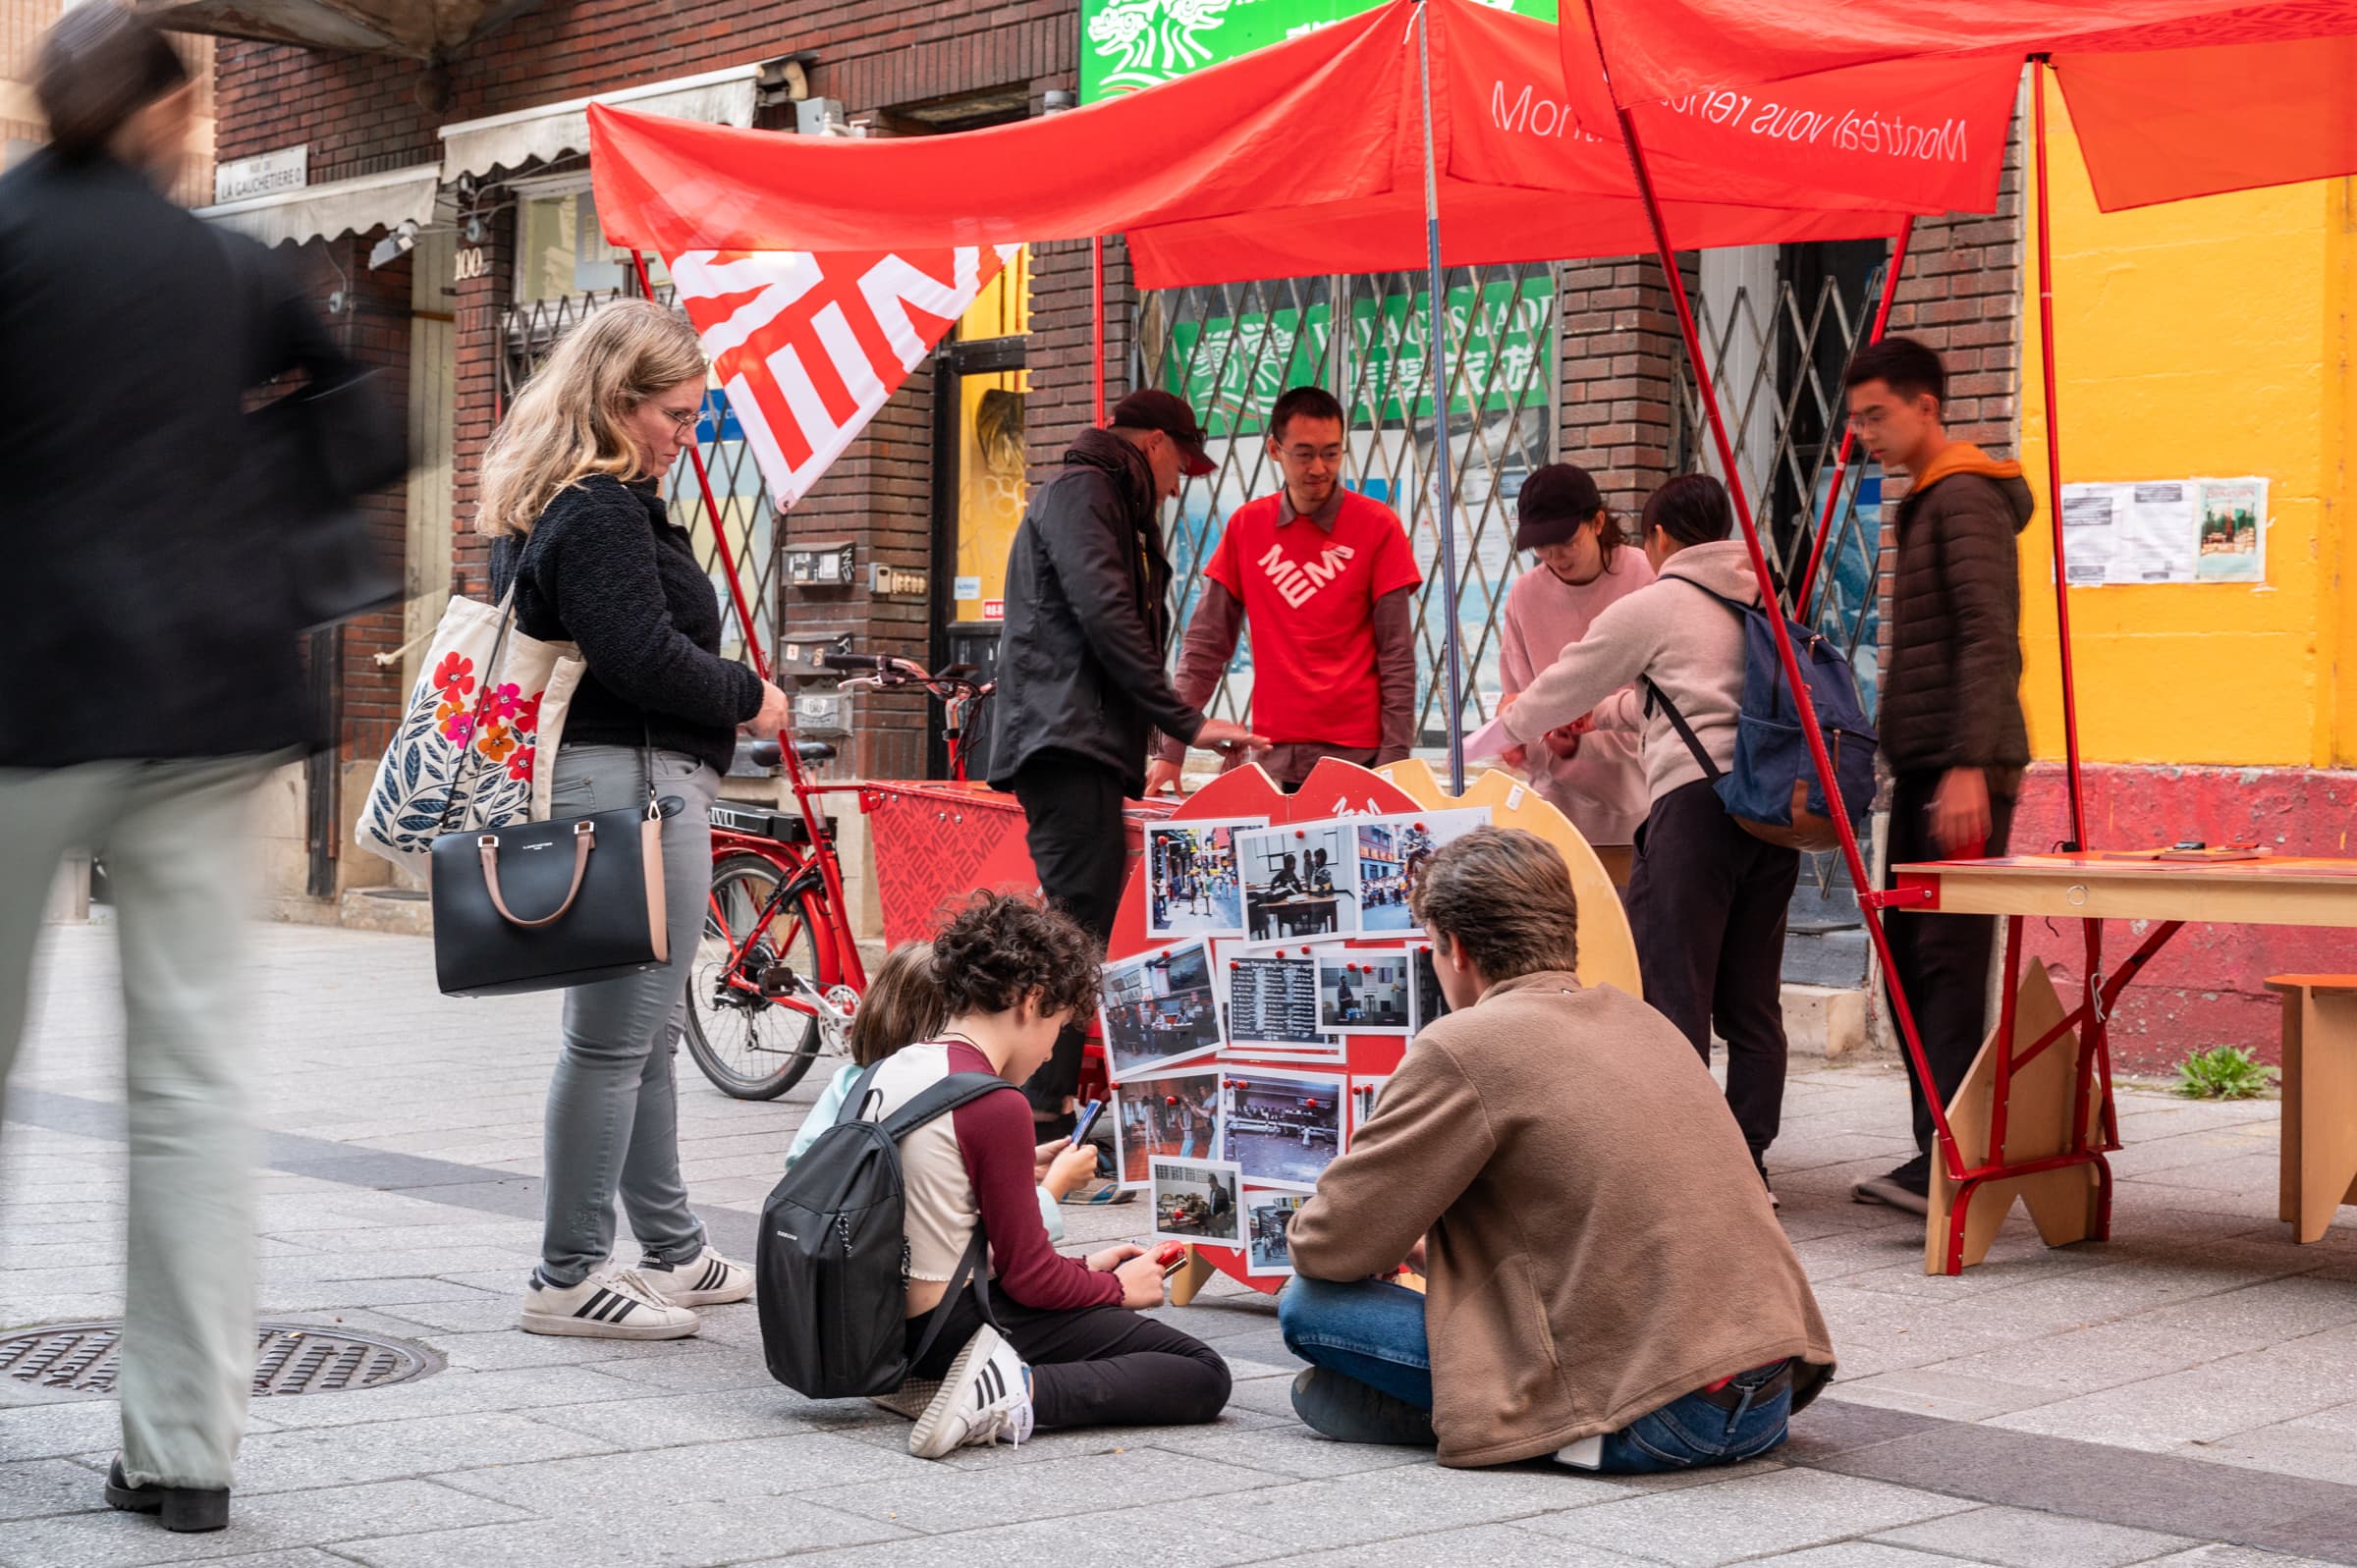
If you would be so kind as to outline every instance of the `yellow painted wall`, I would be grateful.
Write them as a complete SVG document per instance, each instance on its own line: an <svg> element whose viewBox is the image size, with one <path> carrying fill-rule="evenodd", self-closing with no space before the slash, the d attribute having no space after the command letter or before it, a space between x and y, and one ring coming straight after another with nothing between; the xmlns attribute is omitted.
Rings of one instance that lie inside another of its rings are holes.
<svg viewBox="0 0 2357 1568"><path fill-rule="evenodd" d="M2083 757L2092 762L2330 767L2357 765L2357 694L2344 690L2357 659L2357 532L2351 528L2351 311L2357 300L2351 181L2317 182L2109 214L2097 210L2059 92L2050 84L2055 315L2063 482L2265 475L2271 482L2265 583L2084 587L2070 594ZM2036 754L2062 755L2034 227L2026 248L2021 455L2041 509L2023 542L2025 698Z"/></svg>

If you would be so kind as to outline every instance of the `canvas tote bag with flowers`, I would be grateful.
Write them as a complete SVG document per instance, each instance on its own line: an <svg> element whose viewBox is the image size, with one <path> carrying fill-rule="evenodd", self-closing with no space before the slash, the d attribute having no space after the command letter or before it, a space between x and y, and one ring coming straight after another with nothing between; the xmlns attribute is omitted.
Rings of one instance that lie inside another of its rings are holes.
<svg viewBox="0 0 2357 1568"><path fill-rule="evenodd" d="M513 627L512 592L496 607L455 596L441 620L401 726L384 755L356 831L359 843L397 863L423 862L436 836L464 828L501 827L548 818L553 761L570 702L586 667L573 643L536 640Z"/></svg>

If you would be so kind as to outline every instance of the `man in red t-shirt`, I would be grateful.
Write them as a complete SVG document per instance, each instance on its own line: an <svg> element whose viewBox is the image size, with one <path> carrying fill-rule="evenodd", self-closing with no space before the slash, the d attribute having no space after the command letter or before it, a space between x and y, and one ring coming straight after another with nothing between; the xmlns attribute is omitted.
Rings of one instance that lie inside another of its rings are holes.
<svg viewBox="0 0 2357 1568"><path fill-rule="evenodd" d="M1320 387L1296 387L1281 396L1271 413L1267 447L1286 477L1282 493L1243 504L1233 513L1204 574L1202 597L1187 629L1176 683L1181 700L1200 709L1233 657L1240 630L1249 629L1253 662L1252 726L1274 743L1256 759L1287 790L1296 789L1323 756L1373 766L1405 759L1412 745L1416 695L1412 598L1422 579L1398 517L1384 504L1341 486L1346 426L1342 404ZM1177 784L1186 746L1167 735L1147 775L1149 796Z"/></svg>

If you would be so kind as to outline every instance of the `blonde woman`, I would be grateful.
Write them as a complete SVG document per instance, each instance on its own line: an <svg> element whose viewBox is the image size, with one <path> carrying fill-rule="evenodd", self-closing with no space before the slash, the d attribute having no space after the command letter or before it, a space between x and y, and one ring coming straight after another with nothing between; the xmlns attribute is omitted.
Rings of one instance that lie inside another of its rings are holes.
<svg viewBox="0 0 2357 1568"><path fill-rule="evenodd" d="M662 968L571 989L564 1002L561 1052L547 1099L543 1257L527 1287L520 1325L527 1332L634 1339L680 1338L698 1330L697 1307L746 1300L752 1288L751 1271L713 1252L689 1205L679 1167L674 1052L683 1025L688 968L708 898L710 810L740 730L774 736L788 714L785 693L720 654L721 606L685 531L671 524L657 485L692 436L704 393L706 362L690 325L648 300L610 305L569 333L516 402L483 460L478 529L492 538L493 591L514 594L518 628L535 637L576 642L588 669L573 700L552 781L553 811L563 817L620 808L645 798L648 767L665 810L662 844L672 961ZM635 1268L614 1264L614 1216L618 1192L643 1258Z"/></svg>

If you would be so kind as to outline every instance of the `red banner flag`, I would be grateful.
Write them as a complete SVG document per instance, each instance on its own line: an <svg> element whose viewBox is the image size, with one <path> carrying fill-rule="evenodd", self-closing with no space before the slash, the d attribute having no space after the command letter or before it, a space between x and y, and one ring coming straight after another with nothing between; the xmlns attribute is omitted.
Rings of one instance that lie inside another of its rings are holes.
<svg viewBox="0 0 2357 1568"><path fill-rule="evenodd" d="M1020 247L1013 244L890 252L690 251L664 259L775 502L783 509L804 494Z"/></svg>

